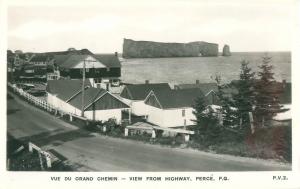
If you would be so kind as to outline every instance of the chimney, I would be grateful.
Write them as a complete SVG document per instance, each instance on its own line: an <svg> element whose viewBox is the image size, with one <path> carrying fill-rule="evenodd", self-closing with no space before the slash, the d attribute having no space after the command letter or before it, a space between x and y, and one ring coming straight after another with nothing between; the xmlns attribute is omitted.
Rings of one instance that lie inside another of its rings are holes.
<svg viewBox="0 0 300 189"><path fill-rule="evenodd" d="M145 80L145 84L149 84L149 80Z"/></svg>
<svg viewBox="0 0 300 189"><path fill-rule="evenodd" d="M109 91L109 83L106 83L106 90Z"/></svg>
<svg viewBox="0 0 300 189"><path fill-rule="evenodd" d="M115 52L115 56L118 57L118 52Z"/></svg>
<svg viewBox="0 0 300 189"><path fill-rule="evenodd" d="M199 80L196 80L196 84L199 84L200 83Z"/></svg>

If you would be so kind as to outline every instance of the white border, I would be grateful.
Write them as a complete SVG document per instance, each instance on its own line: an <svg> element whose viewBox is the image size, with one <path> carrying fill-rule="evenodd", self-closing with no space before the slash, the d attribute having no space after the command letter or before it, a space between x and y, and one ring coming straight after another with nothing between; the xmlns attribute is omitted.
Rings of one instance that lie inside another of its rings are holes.
<svg viewBox="0 0 300 189"><path fill-rule="evenodd" d="M299 178L300 164L299 165L300 156L299 149L300 119L299 102L299 84L300 56L299 52L300 46L300 41L299 37L300 31L300 8L300 0L294 0L295 4L294 17L294 28L291 34L293 35L292 66L292 78L293 86L292 91L293 99L292 111L293 119L293 165L292 163L293 171L277 172L168 172L94 172L96 173L89 172L85 173L79 172L15 172L10 172L6 171L6 162L4 154L6 153L6 100L6 63L7 35L6 31L7 25L7 6L24 5L45 5L49 6L62 5L69 5L70 1L64 1L54 0L50 1L28 0L24 1L20 0L15 0L11 1L0 0L0 28L1 32L0 39L0 69L1 80L0 84L1 88L1 105L5 104L5 108L0 109L1 122L0 143L1 144L0 151L0 188L53 188L57 187L62 188L68 187L77 188L105 188L110 187L123 188L127 187L134 188L140 188L141 186L147 188L159 187L170 188L199 188L203 187L208 188L218 188L222 187L235 188L239 187L246 188L300 188ZM95 177L102 176L116 176L120 177L139 176L145 177L148 176L209 176L212 174L215 176L228 176L231 180L227 182L190 182L131 182L127 181L109 182L99 182L95 181L91 182L58 182L50 181L50 176L71 176L74 178L77 176L91 176ZM99 3L106 3L93 0L87 0L83 1L77 0L72 0L72 6L90 6ZM283 175L288 176L289 181L276 181L272 180L272 175ZM134 3L135 0L128 0L121 3ZM163 3L165 2L155 0L151 3ZM264 0L270 3L278 0ZM221 4L221 0L215 0ZM111 3L119 3L116 0ZM232 3L232 0L225 2Z"/></svg>

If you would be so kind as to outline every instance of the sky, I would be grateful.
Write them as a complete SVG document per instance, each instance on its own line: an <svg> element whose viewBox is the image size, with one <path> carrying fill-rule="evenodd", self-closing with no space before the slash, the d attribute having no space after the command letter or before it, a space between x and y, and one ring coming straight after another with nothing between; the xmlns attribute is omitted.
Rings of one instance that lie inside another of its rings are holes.
<svg viewBox="0 0 300 189"><path fill-rule="evenodd" d="M67 50L70 46L79 49L87 48L96 53L105 53L122 52L123 38L138 40L147 40L163 42L182 42L205 41L219 44L219 51L221 51L224 44L228 44L233 52L243 51L290 51L292 47L293 13L293 0L267 0L237 1L233 0L223 1L213 0L209 1L199 0L178 0L146 1L142 0L136 1L128 1L114 0L109 3L102 1L97 4L67 4L53 3L49 5L34 3L24 5L14 4L7 7L7 33L8 49L15 50L20 49L26 52L39 52Z"/></svg>

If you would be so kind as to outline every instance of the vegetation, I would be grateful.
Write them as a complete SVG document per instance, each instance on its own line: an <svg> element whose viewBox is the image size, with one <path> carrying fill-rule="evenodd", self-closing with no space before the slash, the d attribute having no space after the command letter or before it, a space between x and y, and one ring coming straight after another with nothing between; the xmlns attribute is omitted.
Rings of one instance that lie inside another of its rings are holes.
<svg viewBox="0 0 300 189"><path fill-rule="evenodd" d="M257 121L257 123L261 125L260 126L264 127L266 121L270 121L274 115L279 112L281 107L279 103L279 95L280 95L282 91L276 85L274 81L274 76L273 78L274 73L272 71L273 67L274 66L270 65L271 59L272 58L267 55L265 55L262 61L262 65L258 67L262 70L258 73L259 79L255 87L255 91L256 93L255 98L256 102L255 107L255 113Z"/></svg>
<svg viewBox="0 0 300 189"><path fill-rule="evenodd" d="M231 86L221 84L221 77L217 75L215 79L218 85L218 97L220 102L220 106L219 110L213 110L206 103L204 98L200 97L196 100L194 114L196 118L195 136L193 136L191 146L204 150L212 150L217 153L224 153L242 156L279 159L285 161L291 161L291 126L278 126L269 128L261 127L265 125L265 121L271 121L273 116L280 111L279 97L282 92L274 80L272 71L273 67L270 64L271 58L266 55L263 58L262 64L258 73L258 80L255 80L255 74L249 67L249 62L244 60L241 63L241 70L239 80L230 84ZM233 87L238 91L230 95L225 92L229 87ZM251 123L250 115L253 111L254 115L255 121ZM256 123L256 128L255 133L252 127Z"/></svg>
<svg viewBox="0 0 300 189"><path fill-rule="evenodd" d="M215 114L211 108L206 109L206 105L204 97L201 97L197 99L194 107L195 111L193 112L196 118L196 122L197 126L195 129L196 133L197 133L195 139L198 142L208 146L212 144L218 143L220 138L219 138L221 131L222 127L218 124L218 120Z"/></svg>
<svg viewBox="0 0 300 189"><path fill-rule="evenodd" d="M194 107L195 122L196 126L194 127L195 135L192 136L192 141L188 144L192 147L208 151L213 151L217 153L224 153L241 156L278 159L285 161L291 162L291 126L279 126L267 128L264 127L266 121L271 121L273 116L280 111L279 96L282 91L276 86L274 81L270 57L264 55L258 74L258 79L255 79L255 74L249 66L249 62L243 60L241 63L241 70L238 81L230 84L231 86L221 84L221 77L217 76L215 79L218 85L218 91L217 96L220 102L220 109L216 110L207 105L204 97L199 97L196 101ZM113 118L105 122L95 122L93 121L78 123L90 131L99 133L115 137L124 137L125 125L118 125ZM173 146L178 146L183 143L183 137L179 135L175 137L164 137L162 131L157 132L157 138L151 139L151 133L135 131L135 135L129 135L127 138L158 144ZM257 128L254 133L252 132L249 112L254 114L254 122ZM230 96L226 90L232 86L238 91Z"/></svg>
<svg viewBox="0 0 300 189"><path fill-rule="evenodd" d="M239 125L241 130L243 134L249 134L251 129L250 125L249 112L253 112L254 102L254 77L255 73L248 67L249 63L248 61L243 60L241 63L241 68L240 77L238 81L235 85L236 88L238 92L237 94L233 95L234 106L237 110L237 116L239 120Z"/></svg>

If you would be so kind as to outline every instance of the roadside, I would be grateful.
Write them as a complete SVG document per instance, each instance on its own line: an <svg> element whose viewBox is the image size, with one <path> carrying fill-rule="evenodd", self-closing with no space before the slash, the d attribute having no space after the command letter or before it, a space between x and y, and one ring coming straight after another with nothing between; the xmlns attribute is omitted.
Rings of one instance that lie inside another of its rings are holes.
<svg viewBox="0 0 300 189"><path fill-rule="evenodd" d="M125 140L121 138L110 137L99 134L92 133L74 126L50 115L48 113L33 106L13 95L15 101L21 110L16 113L21 113L25 116L33 113L38 117L42 116L43 121L39 120L36 122L43 122L43 124L31 124L35 122L34 117L27 123L18 128L19 125L11 125L15 122L9 122L12 120L20 119L19 121L24 122L22 117L11 115L13 119L8 119L8 131L14 133L21 133L32 132L31 126L35 126L34 130L46 130L53 134L38 137L34 135L35 139L39 139L44 148L51 150L52 149L64 157L76 167L77 165L77 170L86 171L92 170L95 171L229 171L272 170L291 170L290 164L277 163L273 161L216 154L192 149L180 148L172 148L165 146L148 144L142 141ZM64 132L53 133L54 129L63 129ZM11 126L15 126L13 130L9 129ZM28 139L33 138L28 135Z"/></svg>

